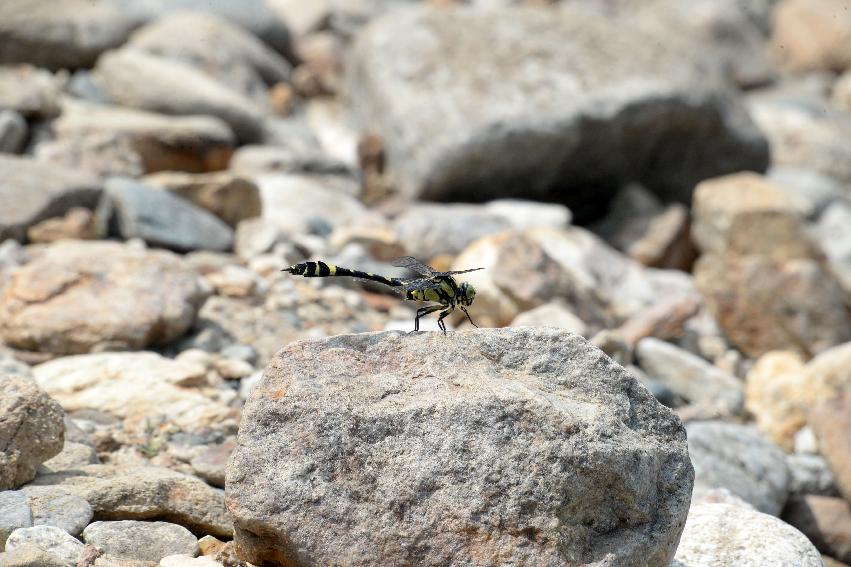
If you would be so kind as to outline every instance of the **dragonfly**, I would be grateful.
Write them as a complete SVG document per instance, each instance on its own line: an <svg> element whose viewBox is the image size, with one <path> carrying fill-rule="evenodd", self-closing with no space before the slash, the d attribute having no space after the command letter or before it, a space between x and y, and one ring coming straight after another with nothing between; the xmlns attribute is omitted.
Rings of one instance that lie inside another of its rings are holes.
<svg viewBox="0 0 851 567"><path fill-rule="evenodd" d="M379 283L390 287L402 294L406 300L433 303L416 310L414 331L418 331L420 318L429 314L439 311L438 326L446 336L446 326L443 320L457 308L463 312L473 326L478 327L473 321L467 309L474 301L476 290L472 284L466 282L458 283L454 276L484 269L480 268L452 271L438 271L409 255L392 260L392 265L415 272L419 277L408 279L392 277L341 267L322 261L307 261L295 264L281 271L305 277L335 277L346 276Z"/></svg>

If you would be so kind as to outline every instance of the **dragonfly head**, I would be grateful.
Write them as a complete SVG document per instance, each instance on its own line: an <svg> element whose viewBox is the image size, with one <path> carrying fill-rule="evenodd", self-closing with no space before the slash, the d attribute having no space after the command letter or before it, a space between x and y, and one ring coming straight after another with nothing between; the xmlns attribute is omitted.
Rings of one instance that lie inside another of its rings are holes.
<svg viewBox="0 0 851 567"><path fill-rule="evenodd" d="M476 293L474 286L465 282L460 285L459 289L460 295L460 303L464 305L469 306L473 303Z"/></svg>

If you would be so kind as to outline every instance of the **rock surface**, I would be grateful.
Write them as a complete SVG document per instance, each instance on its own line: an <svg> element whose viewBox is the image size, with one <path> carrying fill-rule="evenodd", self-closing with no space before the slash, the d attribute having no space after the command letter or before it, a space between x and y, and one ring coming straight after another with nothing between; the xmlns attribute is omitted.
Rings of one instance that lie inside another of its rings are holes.
<svg viewBox="0 0 851 567"><path fill-rule="evenodd" d="M820 451L827 461L836 478L840 490L845 497L851 499L851 388L845 390L841 397L825 400L817 404L810 413L808 421L817 437Z"/></svg>
<svg viewBox="0 0 851 567"><path fill-rule="evenodd" d="M99 58L95 72L98 83L115 103L128 107L174 115L209 115L219 118L228 124L242 141L247 142L262 140L262 112L254 102L235 90L214 80L195 68L185 63L152 55L138 49L123 48L105 54Z"/></svg>
<svg viewBox="0 0 851 567"><path fill-rule="evenodd" d="M553 13L514 8L486 11L466 9L442 10L426 7L391 11L364 30L356 41L349 79L354 104L365 127L378 131L385 139L390 166L397 170L408 193L439 200L477 201L516 196L564 201L580 219L599 211L599 201L624 182L637 179L665 195L687 197L694 182L703 178L743 169L763 170L767 162L767 145L740 108L722 93L714 67L695 53L695 48L668 36L661 42L658 32L632 21L616 21L573 4ZM653 147L653 168L648 167L647 147ZM595 187L595 193L579 191L580 186Z"/></svg>
<svg viewBox="0 0 851 567"><path fill-rule="evenodd" d="M144 250L111 242L64 242L50 246L45 253L16 272L0 299L0 333L7 344L21 349L59 354L85 353L95 349L139 349L149 345L166 343L182 335L193 323L197 309L204 297L197 275L186 269L179 258L169 252Z"/></svg>
<svg viewBox="0 0 851 567"><path fill-rule="evenodd" d="M800 530L822 552L846 563L851 562L851 508L844 499L812 495L806 495L802 497L793 499L788 503L783 515L783 520Z"/></svg>
<svg viewBox="0 0 851 567"><path fill-rule="evenodd" d="M126 239L140 238L150 245L181 251L203 250L226 251L231 249L233 242L233 231L221 220L209 212L194 205L189 201L167 191L162 191L127 178L111 178L105 184L105 197L101 202L98 212L99 222L109 228L109 232Z"/></svg>
<svg viewBox="0 0 851 567"><path fill-rule="evenodd" d="M27 118L52 118L59 114L58 100L59 96L59 85L51 73L28 65L0 67L0 110L14 111Z"/></svg>
<svg viewBox="0 0 851 567"><path fill-rule="evenodd" d="M79 535L92 519L93 515L93 509L86 500L72 492L58 487L26 486L20 491L26 496L32 515L33 525L46 525L58 527L75 537Z"/></svg>
<svg viewBox="0 0 851 567"><path fill-rule="evenodd" d="M702 403L718 407L723 413L736 414L741 411L743 403L742 384L738 379L700 358L674 345L652 337L648 337L637 342L636 357L641 368L652 378L660 381L674 393L693 403Z"/></svg>
<svg viewBox="0 0 851 567"><path fill-rule="evenodd" d="M6 552L13 552L19 547L32 546L57 559L69 567L75 567L84 547L82 543L60 528L53 526L34 526L34 527L16 529L8 538L6 542Z"/></svg>
<svg viewBox="0 0 851 567"><path fill-rule="evenodd" d="M86 173L65 168L49 168L38 162L29 158L0 155L0 168L3 172L0 182L0 241L9 238L14 238L21 242L25 241L27 228L47 218L61 216L74 206L94 208L101 194L101 183L96 177Z"/></svg>
<svg viewBox="0 0 851 567"><path fill-rule="evenodd" d="M26 62L53 69L91 66L100 53L124 42L135 24L123 11L100 2L93 3L87 0L57 0L47 3L37 0L5 0L0 6L0 63L13 63Z"/></svg>
<svg viewBox="0 0 851 567"><path fill-rule="evenodd" d="M667 565L673 554L688 505L692 471L685 450L683 430L677 419L621 368L581 338L559 330L505 329L451 334L390 332L336 337L287 347L276 356L246 407L235 452L227 469L227 502L236 524L236 542L242 558L254 562L373 564L377 561L442 565L470 557L494 557L525 563L562 563Z"/></svg>
<svg viewBox="0 0 851 567"><path fill-rule="evenodd" d="M196 477L156 466L128 467L105 465L87 465L73 470L41 475L34 481L33 485L62 487L81 496L91 504L97 518L105 520L144 520L151 519L164 520L181 525L197 533L228 537L232 536L232 522L225 509L223 492L209 486Z"/></svg>
<svg viewBox="0 0 851 567"><path fill-rule="evenodd" d="M717 567L734 565L744 567L822 567L823 563L817 550L805 535L777 518L741 505L725 503L701 503L692 507L674 560L670 567Z"/></svg>
<svg viewBox="0 0 851 567"><path fill-rule="evenodd" d="M0 491L0 553L5 549L5 543L9 535L18 528L24 528L33 526L33 520L27 497L22 491L5 490L7 491Z"/></svg>
<svg viewBox="0 0 851 567"><path fill-rule="evenodd" d="M752 427L717 421L687 422L686 427L688 433L689 453L695 469L695 485L693 497L697 499L714 489L723 488L763 512L776 516L780 514L788 494L788 473L783 453L776 447L766 440Z"/></svg>
<svg viewBox="0 0 851 567"><path fill-rule="evenodd" d="M198 554L198 540L189 530L180 525L164 522L148 522L127 520L125 521L98 521L87 526L83 533L83 538L86 543L95 546L111 557L156 562L169 555L184 554L192 556Z"/></svg>
<svg viewBox="0 0 851 567"><path fill-rule="evenodd" d="M0 490L15 488L33 479L39 465L62 450L64 435L63 411L57 402L51 398L30 379L14 375L0 375Z"/></svg>
<svg viewBox="0 0 851 567"><path fill-rule="evenodd" d="M790 351L771 351L761 356L747 375L745 392L746 396L746 407L755 417L757 427L776 444L788 452L794 447L794 434L806 424L808 411L813 402L813 387L805 370L805 365L799 353Z"/></svg>
<svg viewBox="0 0 851 567"><path fill-rule="evenodd" d="M125 426L136 431L143 431L147 423L173 423L185 431L211 427L227 428L235 426L234 411L202 389L190 386L197 384L204 384L206 369L198 364L168 359L152 352L102 353L65 357L39 365L34 370L35 380L70 412L86 409L95 409L109 413L125 421Z"/></svg>

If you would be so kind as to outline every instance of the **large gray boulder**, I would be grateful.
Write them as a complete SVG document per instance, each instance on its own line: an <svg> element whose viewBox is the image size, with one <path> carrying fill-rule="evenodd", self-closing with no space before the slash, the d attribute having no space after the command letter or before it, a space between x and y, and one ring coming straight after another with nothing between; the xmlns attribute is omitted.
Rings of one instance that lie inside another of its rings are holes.
<svg viewBox="0 0 851 567"><path fill-rule="evenodd" d="M295 344L278 352L245 407L236 448L227 469L226 501L235 524L235 539L242 560L293 565L481 565L490 564L667 566L675 551L689 505L693 476L682 425L670 411L659 404L630 374L582 338L560 329L494 329L450 334L385 332L341 336Z"/></svg>
<svg viewBox="0 0 851 567"><path fill-rule="evenodd" d="M0 490L15 488L33 479L40 464L59 453L63 448L64 434L63 410L56 401L51 398L30 379L13 375L0 375Z"/></svg>
<svg viewBox="0 0 851 567"><path fill-rule="evenodd" d="M0 63L17 63L24 62L53 69L91 66L102 51L122 44L136 24L125 12L102 2L92 2L88 0L3 0L0 4Z"/></svg>
<svg viewBox="0 0 851 567"><path fill-rule="evenodd" d="M45 219L63 215L73 207L94 208L102 191L100 179L90 174L66 168L49 166L28 158L7 156L0 156L0 241L10 237L22 241L26 238L27 228Z"/></svg>
<svg viewBox="0 0 851 567"><path fill-rule="evenodd" d="M688 199L695 181L743 169L764 170L768 161L768 145L736 100L727 94L720 67L679 36L660 36L658 28L627 19L614 19L580 6L569 5L559 11L511 8L483 11L466 8L445 10L422 7L394 10L363 29L354 46L348 84L362 126L383 135L390 165L406 192L430 199L476 201L513 196L566 202L579 220L597 212L624 182L638 180L666 197Z"/></svg>

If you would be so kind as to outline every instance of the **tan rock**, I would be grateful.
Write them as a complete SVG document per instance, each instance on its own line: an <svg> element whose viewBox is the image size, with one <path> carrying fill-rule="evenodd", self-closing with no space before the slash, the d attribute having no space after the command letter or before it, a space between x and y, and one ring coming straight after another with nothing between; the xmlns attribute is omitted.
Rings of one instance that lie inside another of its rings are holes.
<svg viewBox="0 0 851 567"><path fill-rule="evenodd" d="M246 219L260 216L263 211L258 188L252 181L229 171L201 174L196 174L173 172L165 172L147 176L144 181L149 184L165 188L219 217L232 227L236 227L239 222Z"/></svg>
<svg viewBox="0 0 851 567"><path fill-rule="evenodd" d="M808 411L815 396L812 385L805 370L804 362L799 353L792 351L771 351L761 356L747 375L745 390L745 406L755 417L757 427L776 444L788 452L794 449L794 434L806 424Z"/></svg>
<svg viewBox="0 0 851 567"><path fill-rule="evenodd" d="M807 536L820 551L847 563L851 560L851 508L847 502L840 498L812 495L807 495L790 500L784 511L783 520L795 527Z"/></svg>
<svg viewBox="0 0 851 567"><path fill-rule="evenodd" d="M847 388L842 397L822 401L814 407L809 416L809 423L818 440L820 451L827 461L836 479L837 485L846 499L851 499L851 388Z"/></svg>
<svg viewBox="0 0 851 567"><path fill-rule="evenodd" d="M62 217L58 217L45 220L29 228L27 234L29 241L35 243L49 243L65 239L92 240L99 237L97 227L94 218L94 213L89 209L77 207L71 209Z"/></svg>
<svg viewBox="0 0 851 567"><path fill-rule="evenodd" d="M196 274L186 269L178 256L166 251L150 251L113 242L66 241L52 245L39 257L15 272L0 298L0 335L7 344L19 349L58 354L77 354L99 349L141 349L148 345L168 343L181 335L193 324L198 306L205 296Z"/></svg>
<svg viewBox="0 0 851 567"><path fill-rule="evenodd" d="M849 65L849 70L844 73L835 83L832 95L833 101L839 106L847 111L851 112L851 65Z"/></svg>
<svg viewBox="0 0 851 567"><path fill-rule="evenodd" d="M38 465L61 452L64 439L64 413L58 403L52 399L30 379L12 375L0 375L0 490L6 490L18 487L35 477Z"/></svg>
<svg viewBox="0 0 851 567"><path fill-rule="evenodd" d="M814 251L803 229L801 214L805 205L760 175L753 173L739 173L705 181L697 185L694 195L694 222L692 230L695 242L704 253L727 253L739 255L755 254L779 260L813 257Z"/></svg>
<svg viewBox="0 0 851 567"><path fill-rule="evenodd" d="M845 306L846 296L838 282L815 260L801 258L778 263L768 257L754 255L746 256L707 254L699 259L694 270L694 284L701 293L708 309L733 345L750 357L756 357L771 350L792 350L809 356L851 339L851 320Z"/></svg>
<svg viewBox="0 0 851 567"><path fill-rule="evenodd" d="M779 2L775 10L774 35L772 40L775 53L791 69L797 71L832 70L841 71L851 66L851 13L846 0L785 0Z"/></svg>
<svg viewBox="0 0 851 567"><path fill-rule="evenodd" d="M95 409L107 412L125 421L128 428L142 432L148 423L173 423L187 432L209 427L224 428L236 426L236 413L223 402L215 400L216 392L186 386L198 382L207 373L204 367L193 363L171 360L151 352L105 353L64 357L37 366L34 371L36 381L69 412L85 409Z"/></svg>

